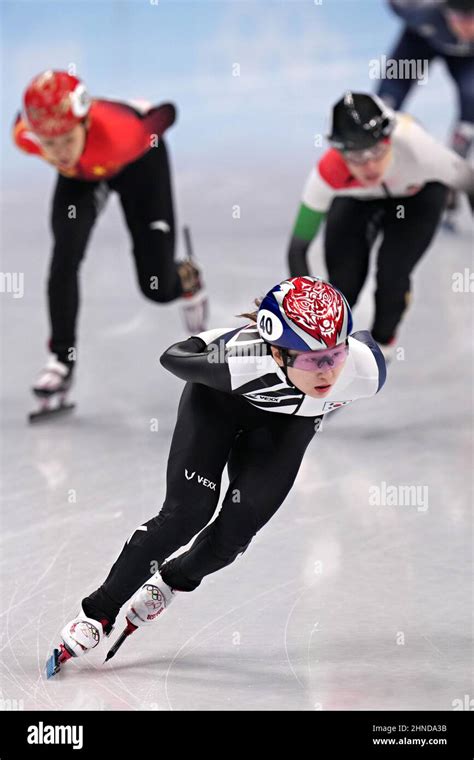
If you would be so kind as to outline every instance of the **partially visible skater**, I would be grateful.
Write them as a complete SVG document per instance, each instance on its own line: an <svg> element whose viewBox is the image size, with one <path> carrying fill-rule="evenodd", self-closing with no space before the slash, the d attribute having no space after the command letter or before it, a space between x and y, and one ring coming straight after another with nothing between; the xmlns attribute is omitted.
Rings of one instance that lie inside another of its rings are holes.
<svg viewBox="0 0 474 760"><path fill-rule="evenodd" d="M53 676L68 659L86 654L109 635L120 609L129 600L125 629L109 657L132 631L155 620L174 600L178 591L193 592L206 576L229 565L246 550L255 534L272 518L290 493L306 450L326 414L362 398L373 397L383 386L386 375L384 357L368 331L352 332L352 316L347 300L336 288L318 277L302 276L285 280L271 289L259 303L258 311L242 315L251 321L242 327L212 329L173 345L160 357L163 366L186 383L180 402L168 460L166 496L160 513L137 528L125 545L102 585L83 599L80 613L62 628L60 644L47 661L47 676ZM216 518L211 520L219 502L222 473L227 464L229 485ZM196 537L189 549L169 560L170 556Z"/></svg>
<svg viewBox="0 0 474 760"><path fill-rule="evenodd" d="M395 62L399 73L398 77L388 76L383 78L378 89L378 95L391 107L397 111L401 109L415 82L420 81L426 82L431 64L435 61L441 60L454 83L456 91L457 113L451 139L451 148L463 158L468 158L472 148L474 137L474 0L389 0L390 7L404 21L404 27L389 57L390 63ZM458 206L457 193L450 191L448 199L447 225L454 229L455 212ZM416 65L407 71L406 63Z"/></svg>
<svg viewBox="0 0 474 760"><path fill-rule="evenodd" d="M381 240L377 253L375 312L371 333L388 360L392 355L399 326L411 296L411 273L432 242L440 221L449 188L467 192L472 210L474 203L474 170L467 161L436 140L407 114L395 113L375 95L348 92L333 106L328 140L331 146L308 175L288 249L288 266L292 276L309 273L308 250L325 220L324 251L328 280L345 295L351 307L355 305L367 277L371 250L380 232Z"/></svg>
<svg viewBox="0 0 474 760"><path fill-rule="evenodd" d="M23 113L18 113L14 126L14 141L21 150L39 157L51 164L58 172L51 210L53 245L48 282L48 300L51 335L49 343L50 355L33 388L34 393L46 402L67 392L71 385L77 358L77 341L76 330L79 305L79 270L94 226L111 190L118 194L133 246L132 251L140 290L147 298L161 304L181 299L188 331L205 329L207 303L198 268L190 259L179 262L175 260L175 222L169 161L163 135L176 119L176 107L169 102L155 107L143 102L130 103L91 97L82 81L66 72L48 70L34 78L25 91Z"/></svg>

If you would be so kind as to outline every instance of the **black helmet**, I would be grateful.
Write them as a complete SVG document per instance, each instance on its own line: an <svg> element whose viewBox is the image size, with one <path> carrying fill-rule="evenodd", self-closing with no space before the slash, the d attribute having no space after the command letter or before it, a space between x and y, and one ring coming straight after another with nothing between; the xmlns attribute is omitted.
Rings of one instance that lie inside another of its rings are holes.
<svg viewBox="0 0 474 760"><path fill-rule="evenodd" d="M461 13L468 14L474 12L474 0L446 0L446 7L451 10Z"/></svg>
<svg viewBox="0 0 474 760"><path fill-rule="evenodd" d="M394 126L394 114L377 96L364 93L353 93L349 91L334 106L332 110L332 116L328 138L329 142L336 148L340 150L362 150L373 147L377 142L391 134Z"/></svg>

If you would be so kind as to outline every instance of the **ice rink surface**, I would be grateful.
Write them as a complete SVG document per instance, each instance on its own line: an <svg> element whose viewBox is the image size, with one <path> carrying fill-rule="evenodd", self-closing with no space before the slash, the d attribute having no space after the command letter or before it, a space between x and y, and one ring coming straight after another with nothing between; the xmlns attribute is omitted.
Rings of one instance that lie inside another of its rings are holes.
<svg viewBox="0 0 474 760"><path fill-rule="evenodd" d="M177 305L165 307L146 302L136 288L128 239L114 199L94 233L82 272L83 295L77 384L71 396L79 405L73 416L29 427L25 415L33 407L28 389L45 359L46 324L44 286L49 242L47 226L48 180L42 188L5 196L3 207L3 271L25 271L24 298L2 293L2 448L3 502L1 517L1 698L20 701L25 709L186 710L204 709L311 710L453 709L453 701L471 693L473 367L472 362L472 294L452 292L452 274L471 266L467 211L459 237L441 232L414 274L414 301L399 334L400 358L390 365L386 387L375 399L357 402L327 421L308 449L295 487L278 513L234 564L207 579L194 594L181 594L173 607L152 626L129 639L111 664L102 665L110 640L84 659L70 662L52 682L44 679L44 663L63 625L77 613L80 599L102 582L128 536L142 522L158 512L164 496L166 459L182 383L161 369L157 359L164 348L184 335ZM233 221L230 210L233 198L217 184L211 197L197 193L195 184L181 180L179 218L190 223L212 301L211 326L239 325L234 316L286 274L284 254L289 227L273 208L263 225L250 211ZM371 488L419 486L417 504L371 504ZM356 329L370 327L372 278L356 309ZM312 254L313 273L324 274L319 247ZM252 177L252 194L263 190L268 177ZM293 214L298 196L279 198ZM244 209L247 188L242 186L238 195ZM123 611L111 639L122 629Z"/></svg>

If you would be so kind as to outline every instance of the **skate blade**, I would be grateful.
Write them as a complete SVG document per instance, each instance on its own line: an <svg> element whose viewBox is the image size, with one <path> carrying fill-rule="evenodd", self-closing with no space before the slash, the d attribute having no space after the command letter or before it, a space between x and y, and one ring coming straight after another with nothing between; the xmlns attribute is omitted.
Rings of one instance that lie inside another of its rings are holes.
<svg viewBox="0 0 474 760"><path fill-rule="evenodd" d="M46 666L46 674L48 679L50 678L59 672L62 664L76 655L64 643L59 645L59 649L55 648L51 656L47 659Z"/></svg>
<svg viewBox="0 0 474 760"><path fill-rule="evenodd" d="M46 663L46 673L47 679L49 679L59 672L61 667L60 656L60 650L54 648L52 655L48 659Z"/></svg>
<svg viewBox="0 0 474 760"><path fill-rule="evenodd" d="M64 403L52 408L46 408L35 411L28 414L28 420L31 424L42 420L62 415L70 412L75 409L76 403Z"/></svg>
<svg viewBox="0 0 474 760"><path fill-rule="evenodd" d="M209 314L209 301L206 292L202 290L190 297L183 297L181 305L183 320L187 330L194 334L207 330Z"/></svg>

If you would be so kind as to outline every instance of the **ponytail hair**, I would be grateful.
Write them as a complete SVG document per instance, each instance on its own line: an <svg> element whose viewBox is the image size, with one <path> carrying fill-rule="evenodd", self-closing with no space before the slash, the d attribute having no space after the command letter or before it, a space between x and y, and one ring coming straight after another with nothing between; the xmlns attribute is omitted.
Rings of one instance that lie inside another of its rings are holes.
<svg viewBox="0 0 474 760"><path fill-rule="evenodd" d="M246 312L236 315L236 316L248 319L256 323L257 321L257 315L259 307L263 300L263 297L259 297L254 299L254 303L256 307L255 311L250 312Z"/></svg>

